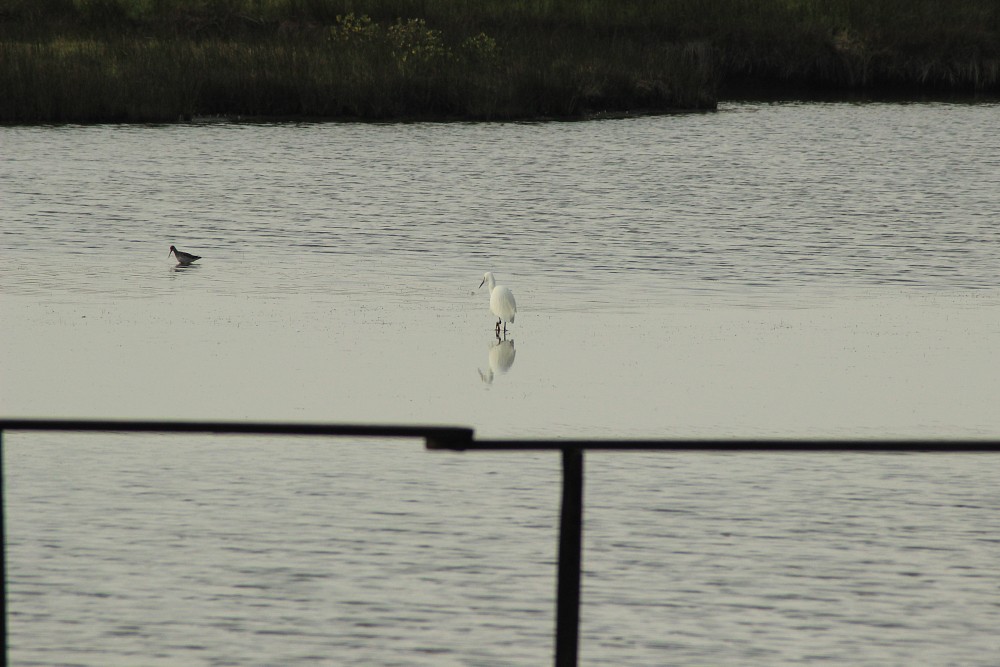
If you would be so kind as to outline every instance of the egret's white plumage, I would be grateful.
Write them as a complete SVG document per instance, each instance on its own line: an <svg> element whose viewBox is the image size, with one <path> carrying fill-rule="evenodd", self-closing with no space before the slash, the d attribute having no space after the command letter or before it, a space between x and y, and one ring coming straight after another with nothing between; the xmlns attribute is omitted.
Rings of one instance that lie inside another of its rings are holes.
<svg viewBox="0 0 1000 667"><path fill-rule="evenodd" d="M480 289L485 283L490 291L490 311L499 318L496 327L497 336L500 337L500 330L501 322L506 323L508 322L513 323L516 315L516 303L513 294L510 289L505 286L497 285L494 276L492 272L486 272L480 285ZM504 324L504 334L506 334L506 324Z"/></svg>

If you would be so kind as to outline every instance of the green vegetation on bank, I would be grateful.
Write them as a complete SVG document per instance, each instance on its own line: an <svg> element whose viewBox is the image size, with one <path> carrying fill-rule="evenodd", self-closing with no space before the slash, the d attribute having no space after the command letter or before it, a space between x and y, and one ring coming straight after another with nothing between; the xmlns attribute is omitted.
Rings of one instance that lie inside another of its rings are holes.
<svg viewBox="0 0 1000 667"><path fill-rule="evenodd" d="M892 94L912 97L933 94L1000 94L1000 1L989 0L0 0L0 122L168 121L199 115L380 119L423 118L513 119L714 108L720 94L794 91L794 95Z"/></svg>

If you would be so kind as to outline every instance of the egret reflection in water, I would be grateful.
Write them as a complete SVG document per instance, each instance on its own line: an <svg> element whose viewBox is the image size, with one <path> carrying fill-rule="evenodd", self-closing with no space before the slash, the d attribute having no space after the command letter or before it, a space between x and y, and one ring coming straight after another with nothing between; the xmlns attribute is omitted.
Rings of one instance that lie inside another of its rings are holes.
<svg viewBox="0 0 1000 667"><path fill-rule="evenodd" d="M513 365L516 353L513 340L503 339L505 340L497 340L490 348L488 358L488 367L486 371L479 370L480 377L486 384L492 384L496 374L502 374L507 372Z"/></svg>

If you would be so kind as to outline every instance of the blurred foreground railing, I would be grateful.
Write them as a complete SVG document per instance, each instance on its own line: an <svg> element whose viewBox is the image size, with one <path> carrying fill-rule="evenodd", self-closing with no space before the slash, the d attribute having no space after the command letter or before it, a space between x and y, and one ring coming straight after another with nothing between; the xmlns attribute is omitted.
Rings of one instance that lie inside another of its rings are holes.
<svg viewBox="0 0 1000 667"><path fill-rule="evenodd" d="M460 451L524 451L557 450L562 452L563 477L558 560L555 661L557 667L577 665L580 597L583 502L584 454L586 450L621 451L810 452L838 452L877 453L896 452L949 453L1000 452L1000 440L651 440L475 440L472 428L447 426L215 422L10 419L0 419L0 539L3 547L0 559L0 584L3 588L0 615L1 664L7 664L7 596L3 452L3 432L9 431L130 432L235 434L298 436L400 438L423 439L428 449Z"/></svg>

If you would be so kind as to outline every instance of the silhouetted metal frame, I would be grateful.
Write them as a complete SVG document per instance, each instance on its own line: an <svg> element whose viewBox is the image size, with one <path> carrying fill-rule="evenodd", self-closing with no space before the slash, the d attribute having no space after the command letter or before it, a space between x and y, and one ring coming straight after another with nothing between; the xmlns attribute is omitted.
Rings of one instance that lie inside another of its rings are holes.
<svg viewBox="0 0 1000 667"><path fill-rule="evenodd" d="M200 433L204 434L403 438L424 439L427 449L461 451L561 451L563 473L558 562L555 655L556 667L574 667L578 662L580 596L582 561L584 451L760 452L945 453L1000 453L1000 440L766 440L762 439L588 440L575 439L527 440L475 440L472 428L444 426L241 422L6 419L0 420L0 587L0 636L3 664L7 663L7 595L3 433L10 431Z"/></svg>
<svg viewBox="0 0 1000 667"><path fill-rule="evenodd" d="M0 419L0 544L0 635L0 664L7 664L8 639L5 512L3 435L5 431L96 432L197 433L223 435L272 435L295 436L404 438L424 440L427 447L451 447L464 445L472 441L473 430L465 427L389 425L244 422L96 420Z"/></svg>
<svg viewBox="0 0 1000 667"><path fill-rule="evenodd" d="M918 440L741 440L733 439L711 440L580 440L555 439L551 440L474 440L470 443L428 444L428 448L483 451L534 451L557 450L562 451L563 479L557 583L557 603L555 649L555 667L575 667L578 661L579 643L579 619L582 560L584 454L585 450L622 451L720 452L767 452L916 453L941 453L1000 452L1000 441L974 440L942 440L938 441Z"/></svg>

